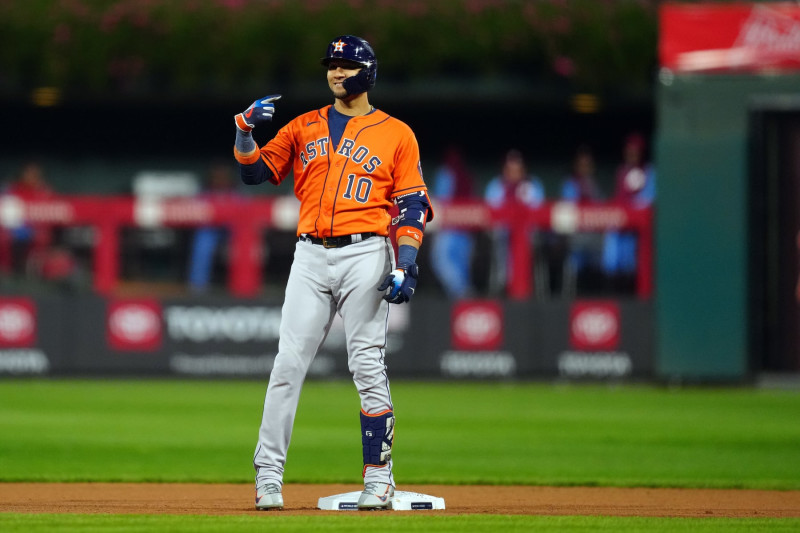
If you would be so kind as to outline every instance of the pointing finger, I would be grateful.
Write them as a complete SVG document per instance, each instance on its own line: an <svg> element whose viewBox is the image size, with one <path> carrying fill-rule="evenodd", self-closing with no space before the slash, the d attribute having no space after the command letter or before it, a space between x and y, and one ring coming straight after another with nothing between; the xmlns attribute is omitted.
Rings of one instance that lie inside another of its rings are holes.
<svg viewBox="0 0 800 533"><path fill-rule="evenodd" d="M261 104L267 104L277 100L281 98L283 96L279 94L274 94L276 95L271 95L263 98L260 101Z"/></svg>

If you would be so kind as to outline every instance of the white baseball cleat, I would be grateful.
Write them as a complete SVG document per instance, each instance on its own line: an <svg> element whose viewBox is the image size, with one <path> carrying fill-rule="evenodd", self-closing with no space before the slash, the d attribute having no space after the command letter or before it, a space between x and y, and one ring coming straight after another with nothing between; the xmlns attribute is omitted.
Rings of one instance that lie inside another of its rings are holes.
<svg viewBox="0 0 800 533"><path fill-rule="evenodd" d="M275 483L267 483L256 488L255 504L255 508L259 510L282 509L284 505L280 485Z"/></svg>
<svg viewBox="0 0 800 533"><path fill-rule="evenodd" d="M366 483L364 491L361 494L357 503L358 510L380 510L392 508L392 499L394 495L394 488L392 485L374 482Z"/></svg>

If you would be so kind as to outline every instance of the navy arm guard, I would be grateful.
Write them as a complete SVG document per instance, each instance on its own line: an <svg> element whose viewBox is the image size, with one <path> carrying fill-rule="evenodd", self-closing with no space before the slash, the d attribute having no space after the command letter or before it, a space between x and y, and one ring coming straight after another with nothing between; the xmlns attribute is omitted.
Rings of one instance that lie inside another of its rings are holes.
<svg viewBox="0 0 800 533"><path fill-rule="evenodd" d="M401 226L410 226L422 231L425 227L425 223L433 217L430 211L430 203L427 196L424 191L420 191L397 197L395 200L399 210L399 216L392 222Z"/></svg>

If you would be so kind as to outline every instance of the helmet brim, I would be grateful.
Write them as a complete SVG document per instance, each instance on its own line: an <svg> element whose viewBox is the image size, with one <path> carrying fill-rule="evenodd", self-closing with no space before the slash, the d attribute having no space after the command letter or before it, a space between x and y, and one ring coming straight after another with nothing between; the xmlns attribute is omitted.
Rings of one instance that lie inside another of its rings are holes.
<svg viewBox="0 0 800 533"><path fill-rule="evenodd" d="M329 57L321 58L320 62L323 66L328 67L330 62L335 60L340 62L346 63L354 68L367 68L371 65L368 63L364 63L345 58Z"/></svg>

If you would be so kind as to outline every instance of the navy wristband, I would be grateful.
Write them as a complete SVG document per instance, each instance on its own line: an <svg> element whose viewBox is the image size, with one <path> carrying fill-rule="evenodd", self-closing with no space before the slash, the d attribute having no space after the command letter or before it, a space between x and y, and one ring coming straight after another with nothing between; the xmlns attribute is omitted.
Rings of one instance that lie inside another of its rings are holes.
<svg viewBox="0 0 800 533"><path fill-rule="evenodd" d="M415 262L418 251L418 249L413 246L409 245L400 245L398 248L398 253L397 268L406 268Z"/></svg>

